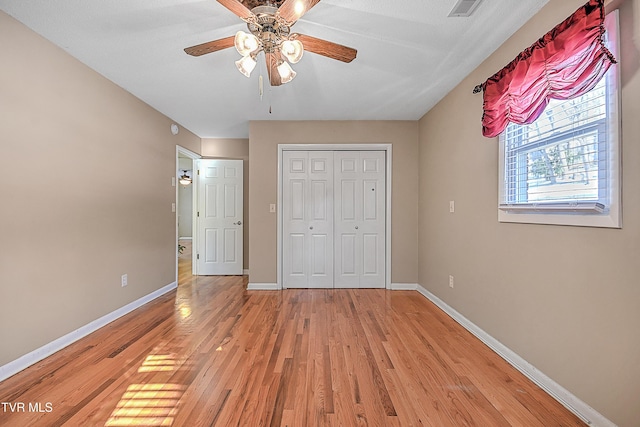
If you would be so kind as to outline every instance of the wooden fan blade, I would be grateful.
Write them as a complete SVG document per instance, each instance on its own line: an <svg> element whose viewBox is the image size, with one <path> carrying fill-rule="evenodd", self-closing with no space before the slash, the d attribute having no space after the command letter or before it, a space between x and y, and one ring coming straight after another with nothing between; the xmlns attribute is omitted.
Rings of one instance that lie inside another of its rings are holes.
<svg viewBox="0 0 640 427"><path fill-rule="evenodd" d="M238 0L216 0L221 4L239 17L244 20L248 19L248 18L254 14Z"/></svg>
<svg viewBox="0 0 640 427"><path fill-rule="evenodd" d="M188 54L194 56L199 56L217 51L234 46L234 42L235 36L231 36L225 38L212 41L190 47L183 49Z"/></svg>
<svg viewBox="0 0 640 427"><path fill-rule="evenodd" d="M266 63L271 86L279 86L282 84L280 75L278 72L277 68L279 60L279 53L265 53Z"/></svg>
<svg viewBox="0 0 640 427"><path fill-rule="evenodd" d="M302 43L305 50L334 59L348 63L355 59L358 50L331 42L306 35L298 34L297 39Z"/></svg>
<svg viewBox="0 0 640 427"><path fill-rule="evenodd" d="M278 14L288 22L292 24L298 20L309 10L321 0L285 0L282 4L278 9Z"/></svg>

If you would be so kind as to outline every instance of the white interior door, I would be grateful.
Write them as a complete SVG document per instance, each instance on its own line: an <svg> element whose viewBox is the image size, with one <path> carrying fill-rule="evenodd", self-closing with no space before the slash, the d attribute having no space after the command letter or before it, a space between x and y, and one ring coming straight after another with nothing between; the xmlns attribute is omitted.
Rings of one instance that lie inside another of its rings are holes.
<svg viewBox="0 0 640 427"><path fill-rule="evenodd" d="M385 151L335 151L335 196L335 273L334 288L384 288L386 277L385 271L386 257L386 221L385 216L386 190Z"/></svg>
<svg viewBox="0 0 640 427"><path fill-rule="evenodd" d="M197 178L198 191L197 212L197 251L196 258L198 275L242 275L243 269L243 160L223 160L201 159L196 161L198 173Z"/></svg>
<svg viewBox="0 0 640 427"><path fill-rule="evenodd" d="M283 248L283 285L287 288L333 288L333 153L329 151L284 151L282 162L283 183L282 204L283 226L282 244Z"/></svg>

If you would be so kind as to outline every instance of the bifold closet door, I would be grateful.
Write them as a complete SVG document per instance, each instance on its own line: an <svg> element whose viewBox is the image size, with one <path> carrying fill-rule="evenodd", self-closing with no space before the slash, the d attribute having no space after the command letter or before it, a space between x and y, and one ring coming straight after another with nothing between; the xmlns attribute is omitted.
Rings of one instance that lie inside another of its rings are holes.
<svg viewBox="0 0 640 427"><path fill-rule="evenodd" d="M334 225L335 271L334 288L385 288L386 218L386 170L385 151L335 151L334 156L335 221Z"/></svg>
<svg viewBox="0 0 640 427"><path fill-rule="evenodd" d="M282 217L283 221L282 250L283 284L285 288L333 288L334 273L333 262L334 257L333 226L334 211L333 206L333 168L334 160L332 151L284 151L282 162Z"/></svg>

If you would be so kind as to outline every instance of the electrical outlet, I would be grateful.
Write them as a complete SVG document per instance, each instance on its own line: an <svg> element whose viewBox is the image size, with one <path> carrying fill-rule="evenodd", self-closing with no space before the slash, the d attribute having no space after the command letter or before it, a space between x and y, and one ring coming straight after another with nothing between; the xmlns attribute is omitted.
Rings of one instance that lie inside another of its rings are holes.
<svg viewBox="0 0 640 427"><path fill-rule="evenodd" d="M450 288L454 288L454 277L451 275L449 275L449 286Z"/></svg>
<svg viewBox="0 0 640 427"><path fill-rule="evenodd" d="M124 287L128 285L128 276L127 274L123 274L121 277L121 286Z"/></svg>
<svg viewBox="0 0 640 427"><path fill-rule="evenodd" d="M271 213L275 213L276 211L276 204L270 204L269 211Z"/></svg>

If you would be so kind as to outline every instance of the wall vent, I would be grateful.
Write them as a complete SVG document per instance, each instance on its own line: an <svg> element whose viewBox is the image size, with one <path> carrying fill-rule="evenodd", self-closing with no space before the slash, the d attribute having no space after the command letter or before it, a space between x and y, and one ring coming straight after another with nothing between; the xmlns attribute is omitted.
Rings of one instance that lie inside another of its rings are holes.
<svg viewBox="0 0 640 427"><path fill-rule="evenodd" d="M472 14L482 0L458 0L454 7L448 16L451 17L468 17Z"/></svg>

